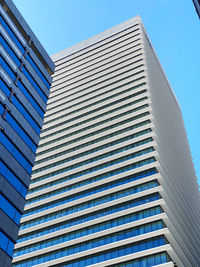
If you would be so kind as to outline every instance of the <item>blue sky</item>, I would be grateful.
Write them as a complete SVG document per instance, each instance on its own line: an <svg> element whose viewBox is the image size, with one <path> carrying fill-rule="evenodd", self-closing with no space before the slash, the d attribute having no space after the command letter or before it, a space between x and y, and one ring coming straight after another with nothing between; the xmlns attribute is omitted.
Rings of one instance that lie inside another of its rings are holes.
<svg viewBox="0 0 200 267"><path fill-rule="evenodd" d="M73 45L137 15L141 16L142 20L168 79L177 98L181 107L188 137L197 174L200 183L200 159L199 155L200 147L200 56L200 21L196 13L192 0L27 0L14 0L15 4L49 54L52 55Z"/></svg>

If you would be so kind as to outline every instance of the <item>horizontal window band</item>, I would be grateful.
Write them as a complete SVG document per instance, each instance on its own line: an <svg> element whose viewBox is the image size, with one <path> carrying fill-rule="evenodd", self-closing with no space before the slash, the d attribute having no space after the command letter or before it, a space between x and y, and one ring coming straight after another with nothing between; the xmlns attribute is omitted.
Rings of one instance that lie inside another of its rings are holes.
<svg viewBox="0 0 200 267"><path fill-rule="evenodd" d="M87 46L87 47L77 51L78 52L73 53L69 53L71 54L61 59L64 60L66 59L67 60L62 63L58 64L56 62L56 67L59 68L57 67L66 63L66 61L68 62L75 59L75 58L79 59L76 61L78 62L80 61L79 57L85 55L87 56L85 57L88 57L88 53L91 53L93 55L97 54L99 52L95 53L94 51L100 47L102 48L102 45L100 45L100 46L93 49L89 51L87 51L83 53L82 52L83 50L88 49L88 48L96 45L96 44L100 44L101 42L107 40L105 39L109 40L110 36L106 38L104 38L104 39L97 42L96 42L90 46ZM126 36L135 33L133 32L137 32L139 29L138 27L137 29L133 29L133 31L124 34L120 37L117 38L118 43L119 41L120 43L119 39L124 38L124 36ZM103 46L106 45L111 44L111 48L113 44L112 43L112 42L117 40L115 38L114 40L106 42ZM74 54L78 53L81 52L81 55L76 55L78 56L71 58L73 59L68 59L69 56L73 56ZM126 29L127 30L131 29L132 28L134 27L132 25L131 27ZM139 26L137 25L139 24L135 25L135 26ZM125 32L123 31L125 30L121 31L121 32ZM123 43L123 40L122 41Z"/></svg>
<svg viewBox="0 0 200 267"><path fill-rule="evenodd" d="M120 79L122 80L130 78L132 78L141 74L145 72L144 71L143 69L130 75L129 75L128 74L133 71L144 66L141 62L140 66L134 67L128 70L122 71L118 74L114 76L108 78L104 77L105 75L99 78L103 78L102 81L98 81L98 79L94 79L94 80L90 82L85 82L85 84L83 84L79 87L86 85L88 86L82 89L78 91L80 92L75 91L75 92L69 95L68 93L66 98L71 100L66 101L63 103L63 95L65 95L65 93L62 94L60 98L56 99L53 101L52 102L50 97L48 104L48 111L55 108L60 105L59 101L62 101L62 105L63 104L67 105L66 104L74 101L98 91L102 89L105 85L99 88L100 84L104 84L105 82L110 82L110 80L112 85L114 77L115 78L118 79L119 77L123 75L127 75L127 77ZM85 91L88 93L83 94L80 96L76 96L72 98L71 96L78 93L83 92L81 91ZM98 89L92 90L94 86L95 88L98 84ZM77 89L77 85L73 88L76 90ZM119 82L119 81L120 80L114 82L114 83ZM106 87L107 87L111 84L106 85ZM110 74L111 73L108 73L108 77ZM91 91L87 92L89 88L89 90ZM92 82L92 84L88 84L91 83ZM134 62L133 65L135 64ZM113 73L115 72L114 70ZM137 80L136 78L135 81Z"/></svg>
<svg viewBox="0 0 200 267"><path fill-rule="evenodd" d="M73 144L77 142L81 141L89 137L91 137L100 133L105 133L103 132L112 129L110 128L115 128L115 123L114 125L106 127L103 129L98 130L82 136L66 142L65 143L63 139L64 139L72 135L65 135L56 139L52 140L45 144L47 145L63 140L63 143L37 153L37 156L41 156L42 155L58 149L66 146L67 145ZM92 144L97 143L108 138L116 136L122 133L128 132L129 131L146 125L152 122L149 120L145 120L145 121L132 125L123 129L118 130L106 135L104 135L91 141L85 142L85 143L89 145ZM127 122L127 120L121 122L121 124L117 124L116 127L117 127L122 124L126 124ZM39 149L41 146L40 144ZM80 146L76 147L79 148L79 147Z"/></svg>
<svg viewBox="0 0 200 267"><path fill-rule="evenodd" d="M60 152L58 152L52 155L39 160L35 161L35 166L42 163L56 158L83 148L95 143L99 143L97 142L107 139L111 135L107 135L99 138L98 139L87 142L86 142L82 144ZM80 154L82 156L89 154L114 145L120 143L121 143L130 139L135 138L147 133L151 132L151 128L147 130L141 131L122 138L116 140L100 146L97 146L96 148L84 151L85 152L80 153L72 158L76 157L80 157L78 155ZM65 147L64 142L60 148Z"/></svg>
<svg viewBox="0 0 200 267"><path fill-rule="evenodd" d="M9 239L11 238L8 238L1 230L0 232L0 249L1 249L5 252L11 257L12 257L14 246L14 242Z"/></svg>
<svg viewBox="0 0 200 267"><path fill-rule="evenodd" d="M48 214L44 215L39 214L39 217L37 212L34 212L36 218L33 222L38 222L36 224L40 223L41 219L41 217L45 218L45 221L49 221L59 217L60 217L62 213L62 216L72 214L77 212L83 210L100 205L104 203L111 202L114 200L122 198L128 196L133 195L139 192L145 191L159 186L158 182L156 180L150 182L120 191L94 199L84 202L80 204L76 204L72 206L65 208L64 207L63 203L60 204L61 206L55 204L55 205L58 209L58 211L54 212L48 211L47 210ZM29 222L29 220L24 223L25 224L30 223L31 219ZM26 216L26 214L23 214L23 220ZM46 209L43 210L46 211Z"/></svg>
<svg viewBox="0 0 200 267"><path fill-rule="evenodd" d="M160 206L156 206L156 207L151 208L140 211L123 216L120 216L114 219L110 219L100 223L96 223L93 225L84 227L80 225L80 230L73 231L73 232L78 234L78 232L82 233L82 231L88 231L87 234L90 234L115 227L121 225L131 222L134 222L146 218L160 214L163 212ZM85 215L84 216L69 220L65 221L61 223L55 224L51 226L43 228L42 229L27 233L28 234L19 235L19 237L17 241L18 244L25 241L36 238L46 235L78 225L98 218L98 216L101 217L102 213L102 211L98 212L97 212ZM104 210L105 214L106 214L106 209ZM72 233L70 230L70 234Z"/></svg>
<svg viewBox="0 0 200 267"><path fill-rule="evenodd" d="M92 111L89 111L80 115L80 116L74 116L76 112L79 112L87 108L89 108L93 106L102 103L100 102L104 102L104 99L103 101L101 100L95 103L93 103L89 105L85 106L74 111L70 112L67 114L65 114L66 117L73 114L74 117L73 118L68 120L68 122L70 122L76 119L79 119L80 117L81 116L86 116L94 112L101 111L105 108L111 107L113 105L120 103L133 97L136 97L147 92L145 88L144 90L138 91L140 92L135 93L123 98L121 98L110 103L100 107L101 108L92 109ZM41 140L48 138L50 136L52 136L52 134L48 134L48 135L41 137ZM133 104L141 100L138 100L132 101ZM116 96L111 96L113 97L107 97L109 98L105 100L107 100L112 98ZM141 101L146 100L147 98L146 96L145 99L143 97ZM130 88L132 89L128 89L127 92L128 92L135 88ZM41 143L40 147L44 146L46 143L42 144ZM126 93L126 89L125 92L123 93ZM58 113L57 111L56 113ZM121 96L121 93L120 94ZM52 120L51 121L52 123Z"/></svg>
<svg viewBox="0 0 200 267"><path fill-rule="evenodd" d="M67 82L67 86L69 86L78 83L82 82L81 86L88 83L96 80L112 73L116 72L116 71L121 69L121 71L124 67L119 66L127 61L126 67L130 65L133 65L139 62L143 63L142 62L143 60L142 58L137 60L137 58L142 56L142 53L138 53L137 55L134 54L143 49L139 48L133 52L126 55L127 57L129 54L129 58L125 60L120 60L122 61L118 63L114 63L121 58L119 57L116 59L109 62L109 63L101 64L101 69L104 65L105 66L103 69L95 72L94 74L94 70L94 69L87 71L83 71L76 76L70 78L65 71L65 75L62 78L55 81L53 81L52 86L53 92L52 90L53 95L51 95L51 99L58 96L63 94L63 92L55 94L55 92L57 92L64 88L64 86ZM94 77L92 80L92 76L97 74L100 75L95 79ZM105 74L101 74L101 73L107 71L105 70L109 70L110 71ZM107 65L111 63L113 63L112 66L106 67L106 65ZM91 78L88 82L85 82L85 79L89 79L87 78ZM68 92L74 90L74 88L68 90ZM129 59L132 63L128 63ZM111 68L115 68L115 69L111 71ZM55 87L59 87L58 89L54 89ZM93 72L91 75L89 72ZM90 67L92 66L90 63ZM84 76L84 77L81 76L85 75ZM60 82L58 81L61 80Z"/></svg>
<svg viewBox="0 0 200 267"><path fill-rule="evenodd" d="M27 69L23 66L22 68L22 72L26 78L37 92L40 96L44 102L45 103L46 103L48 99L47 96L46 96L41 88L33 78L32 76Z"/></svg>
<svg viewBox="0 0 200 267"><path fill-rule="evenodd" d="M26 58L28 62L29 62L31 66L37 74L48 90L50 89L50 84L43 73L41 71L35 62L29 54L28 53Z"/></svg>
<svg viewBox="0 0 200 267"><path fill-rule="evenodd" d="M0 33L0 42L3 47L7 52L12 59L18 67L21 65L20 59L19 58L12 49Z"/></svg>
<svg viewBox="0 0 200 267"><path fill-rule="evenodd" d="M114 118L109 118L102 121L100 121L94 124L90 124L90 125L83 128L75 131L76 132L71 132L66 135L65 136L65 137L74 136L76 134L80 134L80 133L85 131L91 129L108 122L111 121L112 121L117 118L124 117L122 116L128 115L128 112L119 114L115 116L112 117ZM62 133L66 131L67 130L71 129L75 127L76 126L73 125L63 128L62 129L52 133L47 134L43 139L49 138L50 136L54 136L60 133ZM135 116L132 118L129 119L131 120L135 120L140 117L145 116L148 114L150 114L149 112L145 112L145 113ZM116 125L116 126L121 124L125 121L114 124ZM110 126L108 126L103 129L107 129ZM84 122L84 121L80 123L83 124ZM133 110L132 110L133 113L135 111ZM50 142L53 140L49 141ZM129 111L131 112L131 110ZM106 130L102 130L104 131Z"/></svg>
<svg viewBox="0 0 200 267"><path fill-rule="evenodd" d="M82 164L79 166L81 166L100 160L109 157L136 147L142 145L146 144L149 142L153 141L153 139L151 138L147 138L149 139L146 139L121 147L114 150L110 150L109 152L93 157L89 158L91 159L84 160L80 163L75 163L78 164ZM51 171L50 169L54 167L56 167L65 163L81 157L87 155L92 154L90 153L95 152L100 150L102 149L97 150L96 148L91 151L83 152L82 154L78 154L61 160L56 162L56 161L50 164L46 164L45 166L41 167L34 171L32 171L32 174L38 173L47 169ZM103 148L107 147L104 144ZM120 140L121 142L124 140Z"/></svg>
<svg viewBox="0 0 200 267"><path fill-rule="evenodd" d="M109 207L105 208L101 208L100 210L92 212L85 214L80 218L76 216L75 218L70 220L70 222L77 222L77 224L79 219L81 220L80 224L82 222L99 218L118 212L142 205L155 201L160 199L160 195L158 193L154 193L143 197L138 198L115 205L110 205ZM38 218L29 220L20 224L20 230L26 229L49 221L52 220L68 215L66 209L64 210L59 211L52 213L54 214L46 215L42 216ZM86 218L88 217L89 219Z"/></svg>
<svg viewBox="0 0 200 267"><path fill-rule="evenodd" d="M159 247L169 243L168 242L167 239L162 235L160 236L144 240L115 248L97 254L84 257L84 261L85 260L89 258L91 259L91 264L96 263L126 255L135 253L140 251L144 251L153 248ZM88 240L88 243L82 243L69 247L61 249L48 253L34 257L25 261L23 260L18 263L14 263L13 266L20 267L25 267L27 263L33 265L37 264L38 262L41 263L48 262L48 261L56 259L65 257L73 254L82 252L83 251L88 249L93 248L93 246ZM73 262L79 264L80 259L70 261L66 264L63 266L67 267L71 267ZM102 245L110 244L109 243L109 241L102 241ZM119 239L119 241L122 240L123 234L122 236L118 238L116 238L116 241L112 241L115 242ZM96 241L95 247L99 246L98 245L100 243ZM95 256L97 255L101 255L104 257ZM126 236L131 236L131 233ZM109 237L108 240L110 239L113 240Z"/></svg>
<svg viewBox="0 0 200 267"><path fill-rule="evenodd" d="M115 182L108 183L91 189L90 190L86 190L73 195L61 198L61 199L49 201L48 203L40 205L30 209L26 209L24 213L23 217L25 217L31 214L32 214L49 209L53 207L67 203L71 201L74 201L78 199L99 193L109 189L114 188L127 183L137 180L137 178L140 179L144 178L146 176L142 177L138 176L134 177L129 176L129 177L125 179L118 180Z"/></svg>
<svg viewBox="0 0 200 267"><path fill-rule="evenodd" d="M74 175L77 177L93 172L98 170L106 168L111 166L122 162L130 159L144 154L149 153L154 151L154 148L150 147L152 148L145 149L143 154L142 150L138 152L125 156L119 158L111 161L106 162L106 163L95 166L80 172L75 173ZM37 182L57 175L61 173L64 173L70 170L78 168L79 166L86 165L90 163L90 159L83 163L84 162L82 162L68 166L58 170L54 171L53 171L50 173L42 175L36 178L32 179L34 181L31 183L35 183ZM95 159L94 160L95 162Z"/></svg>
<svg viewBox="0 0 200 267"><path fill-rule="evenodd" d="M54 166L60 165L60 164L64 163L63 159L62 161L58 161L51 164L46 164L46 165L45 167L41 167L36 169L31 173L33 174L37 173L45 169L50 168ZM148 107L148 105L144 105L140 107L135 109L135 111L137 111L144 108ZM71 161L73 158L74 157L71 157ZM130 112L131 113L133 110L130 111ZM113 116L113 120L115 119ZM58 156L57 154L56 156ZM65 160L67 160L66 158Z"/></svg>
<svg viewBox="0 0 200 267"><path fill-rule="evenodd" d="M138 226L127 229L106 235L87 241L79 243L81 248L80 247L80 252L83 245L83 250L87 250L89 246L89 248L100 247L98 246L105 245L111 243L129 238L132 238L138 236L165 228L163 221L159 220L160 221L153 222ZM52 244L55 245L70 241L83 236L88 235L87 231L84 231L86 232L81 235L79 234L76 238L76 233L66 234L43 241L30 245L21 248L15 249L15 251L13 257L24 255L28 253L40 250L52 246ZM77 243L76 245L72 245L71 247L77 247Z"/></svg>
<svg viewBox="0 0 200 267"><path fill-rule="evenodd" d="M12 102L15 107L24 118L34 131L39 135L40 133L40 129L41 129L37 122L34 120L32 116L21 103L15 95L13 95L12 100ZM6 95L9 99L11 91L10 90L6 83L0 78L0 87L2 90Z"/></svg>
<svg viewBox="0 0 200 267"><path fill-rule="evenodd" d="M130 99L131 97L135 97L146 92L146 90L143 90L139 92L134 94L131 96L126 97L117 101L115 101L112 103L105 105L100 108L97 108L82 114L77 116L75 116L72 118L67 120L67 122L71 122L77 119L82 118L85 116L92 114L93 114L97 111L100 111L101 109L101 114L98 114L98 116L103 116L109 112L113 112L121 108L129 106L140 102L148 98L146 97L144 97L140 99L130 102L127 104L120 106L122 107L115 108L112 110L105 112L103 112L103 109L107 107L111 107L113 105L117 103L115 102L119 103L127 99L131 100ZM59 117L52 119L46 122L44 125L46 125L55 121L59 119L68 117L71 114L75 115L74 114L73 112L69 112L69 113L62 115L58 115ZM96 116L93 118L97 118ZM55 117L55 114L54 115Z"/></svg>
<svg viewBox="0 0 200 267"><path fill-rule="evenodd" d="M0 192L0 201L1 205L0 209L14 222L19 226L20 221L21 217L22 214L16 209L17 208L12 205L14 204L11 204Z"/></svg>
<svg viewBox="0 0 200 267"><path fill-rule="evenodd" d="M36 145L24 130L19 123L18 123L10 112L7 112L6 115L6 120L8 124L9 124L22 140L31 150L34 154L36 151L37 145ZM0 102L0 110L3 110L4 108Z"/></svg>
<svg viewBox="0 0 200 267"><path fill-rule="evenodd" d="M152 266L166 263L172 261L167 252L160 252L162 253L158 253L148 256L142 257L139 259L131 260L121 263L113 265L110 265L110 267L126 267L143 266ZM63 265L61 266L66 267L65 265L63 266Z"/></svg>
<svg viewBox="0 0 200 267"><path fill-rule="evenodd" d="M12 30L2 16L0 14L0 21L2 25L13 41L17 46L24 55L25 49L21 43L13 32Z"/></svg>
<svg viewBox="0 0 200 267"><path fill-rule="evenodd" d="M84 106L80 108L74 110L66 113L67 114L73 114L81 111L87 108L89 108L93 106L95 106L100 103L102 103L113 98L122 94L124 94L130 91L141 87L145 85L146 83L144 82L140 84L127 89L123 90L123 92L119 92L115 94L104 98L90 104ZM92 99L94 99L98 96L104 95L111 92L119 89L125 86L127 86L131 84L136 81L132 81L127 83L126 83L122 85L112 88L112 89L100 94L96 96L94 96L89 99L84 100L84 101L78 103L80 104L84 103ZM65 111L71 108L75 107L77 108L77 104L73 104L72 106L68 106L63 108L61 108L57 111L56 111L49 115L50 116L54 115L60 112ZM48 117L48 110L46 115L45 113L45 118ZM144 75L143 77L136 79L139 80L140 80L144 78ZM143 90L145 90L144 88ZM116 99L115 101L117 101Z"/></svg>
<svg viewBox="0 0 200 267"><path fill-rule="evenodd" d="M32 169L32 165L25 157L22 153L5 134L4 132L0 131L0 142L7 150L16 160L27 172L27 173L31 174Z"/></svg>
<svg viewBox="0 0 200 267"><path fill-rule="evenodd" d="M9 184L13 186L18 193L24 198L26 197L27 191L28 190L27 188L13 172L0 160L0 173L4 178L5 179L9 182Z"/></svg>
<svg viewBox="0 0 200 267"><path fill-rule="evenodd" d="M125 172L136 167L136 168L142 166L141 164L145 163L143 164L145 165L156 161L155 158L151 158L146 160L120 168L117 169L113 171L106 172L101 175L97 175L95 179L102 178L102 177L106 178L111 176L116 175L119 173L123 173L125 170ZM79 173L77 173L67 176L61 178L53 181L52 182L48 182L44 184L31 189L28 190L31 192L31 193L39 191L55 185L63 183L69 180L75 179L75 178L79 177ZM95 177L91 178L92 179ZM83 174L84 176L84 173Z"/></svg>
<svg viewBox="0 0 200 267"><path fill-rule="evenodd" d="M51 191L47 193L43 193L43 194L30 199L27 199L26 204L27 205L30 203L35 203L33 202L39 201L46 198L72 190L83 186L91 184L106 178L103 176L102 178L101 176L96 178L90 178L73 184L68 186L65 186L61 188ZM117 179L115 184L116 184L117 187L120 184L128 183L139 179L142 179L149 176L153 175L157 173L157 169L153 168L138 173L123 177L124 178ZM106 185L103 185L95 187L95 189L90 189L91 191L90 195L94 190L94 192L98 192L98 190L101 190ZM33 193L34 192L29 192L29 194ZM85 194L85 191L82 193ZM111 185L113 182L112 180Z"/></svg>

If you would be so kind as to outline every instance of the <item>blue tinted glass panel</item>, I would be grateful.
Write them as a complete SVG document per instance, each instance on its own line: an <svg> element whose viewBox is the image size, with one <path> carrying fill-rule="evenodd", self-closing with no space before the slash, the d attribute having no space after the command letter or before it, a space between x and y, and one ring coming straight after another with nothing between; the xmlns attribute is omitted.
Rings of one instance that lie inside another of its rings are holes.
<svg viewBox="0 0 200 267"><path fill-rule="evenodd" d="M115 267L147 267L154 266L160 264L166 263L170 261L171 261L167 253L165 252L163 253L161 253L153 255L146 257L140 258L139 260L135 259L137 260L128 261L128 262L115 265ZM112 266L114 267L113 264Z"/></svg>
<svg viewBox="0 0 200 267"><path fill-rule="evenodd" d="M20 66L20 62L18 58L14 52L12 50L5 40L0 33L0 42L3 46L6 51L7 51L10 56L14 61L18 67Z"/></svg>
<svg viewBox="0 0 200 267"><path fill-rule="evenodd" d="M6 213L18 226L20 221L21 215L22 214L18 211L17 210L1 193L0 195L0 208L4 211L2 212Z"/></svg>
<svg viewBox="0 0 200 267"><path fill-rule="evenodd" d="M26 201L27 206L28 204L36 202L42 199L48 198L48 197L63 193L64 192L72 190L79 187L84 186L91 183L98 181L96 180L98 179L92 180L94 179L86 179L86 180L73 184L69 186L65 186L57 190L52 191L34 198L32 198ZM116 183L112 182L112 186L117 186L134 181L157 173L156 169L152 169L125 177L123 179L119 179L115 182ZM89 195L95 192L100 192L104 190L105 190L105 185L103 185L96 188L97 189L92 189L88 191L84 191L81 193L78 194L84 196L86 195L86 192L88 192L87 194ZM31 193L29 189L29 194ZM101 180L100 177L98 180Z"/></svg>
<svg viewBox="0 0 200 267"><path fill-rule="evenodd" d="M24 168L30 175L31 173L32 167L31 165L19 151L11 142L4 134L3 132L0 132L0 141L5 147L12 155Z"/></svg>
<svg viewBox="0 0 200 267"><path fill-rule="evenodd" d="M24 66L22 69L22 71L31 84L35 89L44 101L45 103L47 102L47 98L44 93L43 93L41 89L29 73Z"/></svg>
<svg viewBox="0 0 200 267"><path fill-rule="evenodd" d="M98 212L98 213L86 215L89 217L84 217L84 219L80 219L76 222L79 223L80 223L98 218L105 216L109 214L114 214L112 213L118 212L147 203L158 200L161 197L157 194L153 194L155 195L152 195L134 200L118 205L115 206L110 208L104 209ZM55 212L51 214L43 216L38 218L21 224L21 229L23 229L31 227L35 225L41 224L41 223L45 222L68 215L68 210L60 210L62 211ZM74 209L76 208L77 209L75 206Z"/></svg>
<svg viewBox="0 0 200 267"><path fill-rule="evenodd" d="M98 263L107 260L112 259L130 254L145 250L149 248L153 248L158 247L160 243L167 243L167 242L163 236L160 237L154 238L143 241L137 242L130 245L127 245L122 247L118 247L114 249L105 251L102 253L97 254L90 256L86 256L82 259L74 260L63 266L67 267L78 266L82 266L78 263L84 264L85 267L87 259L91 259L92 264ZM36 265L38 263L38 259L42 259L42 262L46 262L54 258L63 257L85 250L86 248L84 243L81 243L76 246L79 247L79 251L75 250L75 246L68 247L61 250L58 250L53 252L29 259L24 263L18 263L12 265L20 267Z"/></svg>
<svg viewBox="0 0 200 267"><path fill-rule="evenodd" d="M7 121L10 125L23 140L33 152L34 154L36 151L37 147L24 131L19 125L13 117L8 113L6 115L6 119Z"/></svg>
<svg viewBox="0 0 200 267"><path fill-rule="evenodd" d="M7 23L0 14L0 21L2 25L10 36L14 42L18 47L21 51L23 54L25 51L25 49L24 48L16 36L10 28Z"/></svg>
<svg viewBox="0 0 200 267"><path fill-rule="evenodd" d="M13 81L14 81L16 77L13 70L12 70L3 58L4 57L0 56L0 64L3 68Z"/></svg>
<svg viewBox="0 0 200 267"><path fill-rule="evenodd" d="M40 127L38 125L25 109L15 96L13 96L12 99L12 101L15 106L22 115L32 127L36 132L39 136L40 132ZM10 92L10 90L9 90L7 85L0 79L0 87L9 98Z"/></svg>
<svg viewBox="0 0 200 267"><path fill-rule="evenodd" d="M30 94L23 84L18 80L17 85L18 87L22 92L33 107L34 107L41 117L42 119L44 115L44 112L42 110Z"/></svg>
<svg viewBox="0 0 200 267"><path fill-rule="evenodd" d="M0 103L0 114L3 115L4 109L3 105Z"/></svg>
<svg viewBox="0 0 200 267"><path fill-rule="evenodd" d="M17 176L13 174L14 173L10 171L2 161L0 161L0 172L5 179L15 188L17 192L25 198L27 191L27 189L17 177Z"/></svg>
<svg viewBox="0 0 200 267"><path fill-rule="evenodd" d="M83 250L87 250L91 247L93 248L101 246L126 239L132 238L136 236L143 235L144 233L148 233L154 231L164 228L164 224L161 222L152 222L154 223L149 223L145 225L140 226L126 230L115 233L94 239L91 241L89 241L82 243L83 247ZM68 234L62 235L58 237L49 239L49 240L36 243L15 250L14 257L20 256L29 253L31 249L31 252L45 248L71 240L87 235L91 233L94 233L95 231L89 231L89 229L84 229L82 231L74 232L72 232ZM79 252L80 250L79 246L75 245L74 247L73 245L73 253ZM92 230L93 230L94 226L89 228L91 229Z"/></svg>
<svg viewBox="0 0 200 267"><path fill-rule="evenodd" d="M27 121L36 132L39 136L40 132L40 127L38 125L29 114L18 100L14 95L12 98L12 101L15 106L19 111L22 115Z"/></svg>
<svg viewBox="0 0 200 267"><path fill-rule="evenodd" d="M80 210L94 206L111 201L115 200L116 199L140 192L157 186L159 184L155 181L137 186L121 191L114 193L113 194L104 196L105 197L98 198L92 201L86 202L83 204L78 205L78 209ZM81 198L84 197L80 194L81 195L76 194L78 195L72 195L72 196L57 200L38 207L33 208L26 211L24 213L23 217L28 216L35 213L49 209L53 207L58 207L56 206L62 205ZM73 208L68 210L69 213L73 212L77 211ZM111 187L109 186L105 189L110 189ZM86 197L89 194L85 194Z"/></svg>
<svg viewBox="0 0 200 267"><path fill-rule="evenodd" d="M27 59L30 64L36 72L45 85L48 89L50 88L50 84L49 83L38 67L33 60L29 55L27 55Z"/></svg>
<svg viewBox="0 0 200 267"><path fill-rule="evenodd" d="M6 95L8 98L10 95L10 91L6 85L0 77L0 88Z"/></svg>
<svg viewBox="0 0 200 267"><path fill-rule="evenodd" d="M13 256L12 255L14 247L14 243L2 232L0 230L0 248L6 252L9 256Z"/></svg>
<svg viewBox="0 0 200 267"><path fill-rule="evenodd" d="M98 224L97 225L85 228L88 232L87 234L91 234L95 232L101 231L121 225L135 221L158 214L162 213L162 211L160 207L157 207L142 211L129 215L108 221ZM97 213L93 213L89 215L81 217L71 220L69 220L60 224L54 225L48 228L44 228L44 229L26 234L18 238L18 242L26 241L33 238L45 235L46 234L65 229L74 225L75 225L89 221L106 215L107 210L102 211L104 212L100 211ZM84 232L84 230L80 230L80 237L82 232ZM78 233L77 231L76 236L79 237ZM93 229L90 232L89 229Z"/></svg>

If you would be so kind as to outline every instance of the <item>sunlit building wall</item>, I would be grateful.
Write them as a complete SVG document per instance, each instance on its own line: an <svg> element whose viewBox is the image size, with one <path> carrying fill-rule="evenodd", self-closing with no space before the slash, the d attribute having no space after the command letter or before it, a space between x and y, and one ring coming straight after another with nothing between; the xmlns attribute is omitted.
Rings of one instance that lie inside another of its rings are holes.
<svg viewBox="0 0 200 267"><path fill-rule="evenodd" d="M199 208L200 202L198 186L187 140L180 108L160 65L139 17L134 18L55 55L53 59L56 66L42 132L24 214L22 219L18 242L15 248L13 267L35 266L40 267L51 266L116 266L180 266L200 266L200 217Z"/></svg>

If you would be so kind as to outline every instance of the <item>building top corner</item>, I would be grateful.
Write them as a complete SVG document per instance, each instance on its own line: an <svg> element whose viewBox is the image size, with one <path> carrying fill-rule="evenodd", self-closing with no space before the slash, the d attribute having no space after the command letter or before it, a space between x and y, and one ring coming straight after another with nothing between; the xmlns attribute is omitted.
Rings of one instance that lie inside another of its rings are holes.
<svg viewBox="0 0 200 267"><path fill-rule="evenodd" d="M53 74L55 67L55 66L51 58L46 51L31 29L30 27L21 14L15 5L12 0L1 0L0 3L2 6L4 10L4 12L8 13L8 15L12 15L17 22L23 30L25 33L33 42L38 51L50 69Z"/></svg>
<svg viewBox="0 0 200 267"><path fill-rule="evenodd" d="M122 30L130 27L136 24L141 24L142 22L141 17L138 15L134 17L111 28L100 33L75 45L64 50L51 56L52 59L55 63L61 59L70 55L71 54L76 53L76 52L94 44Z"/></svg>

